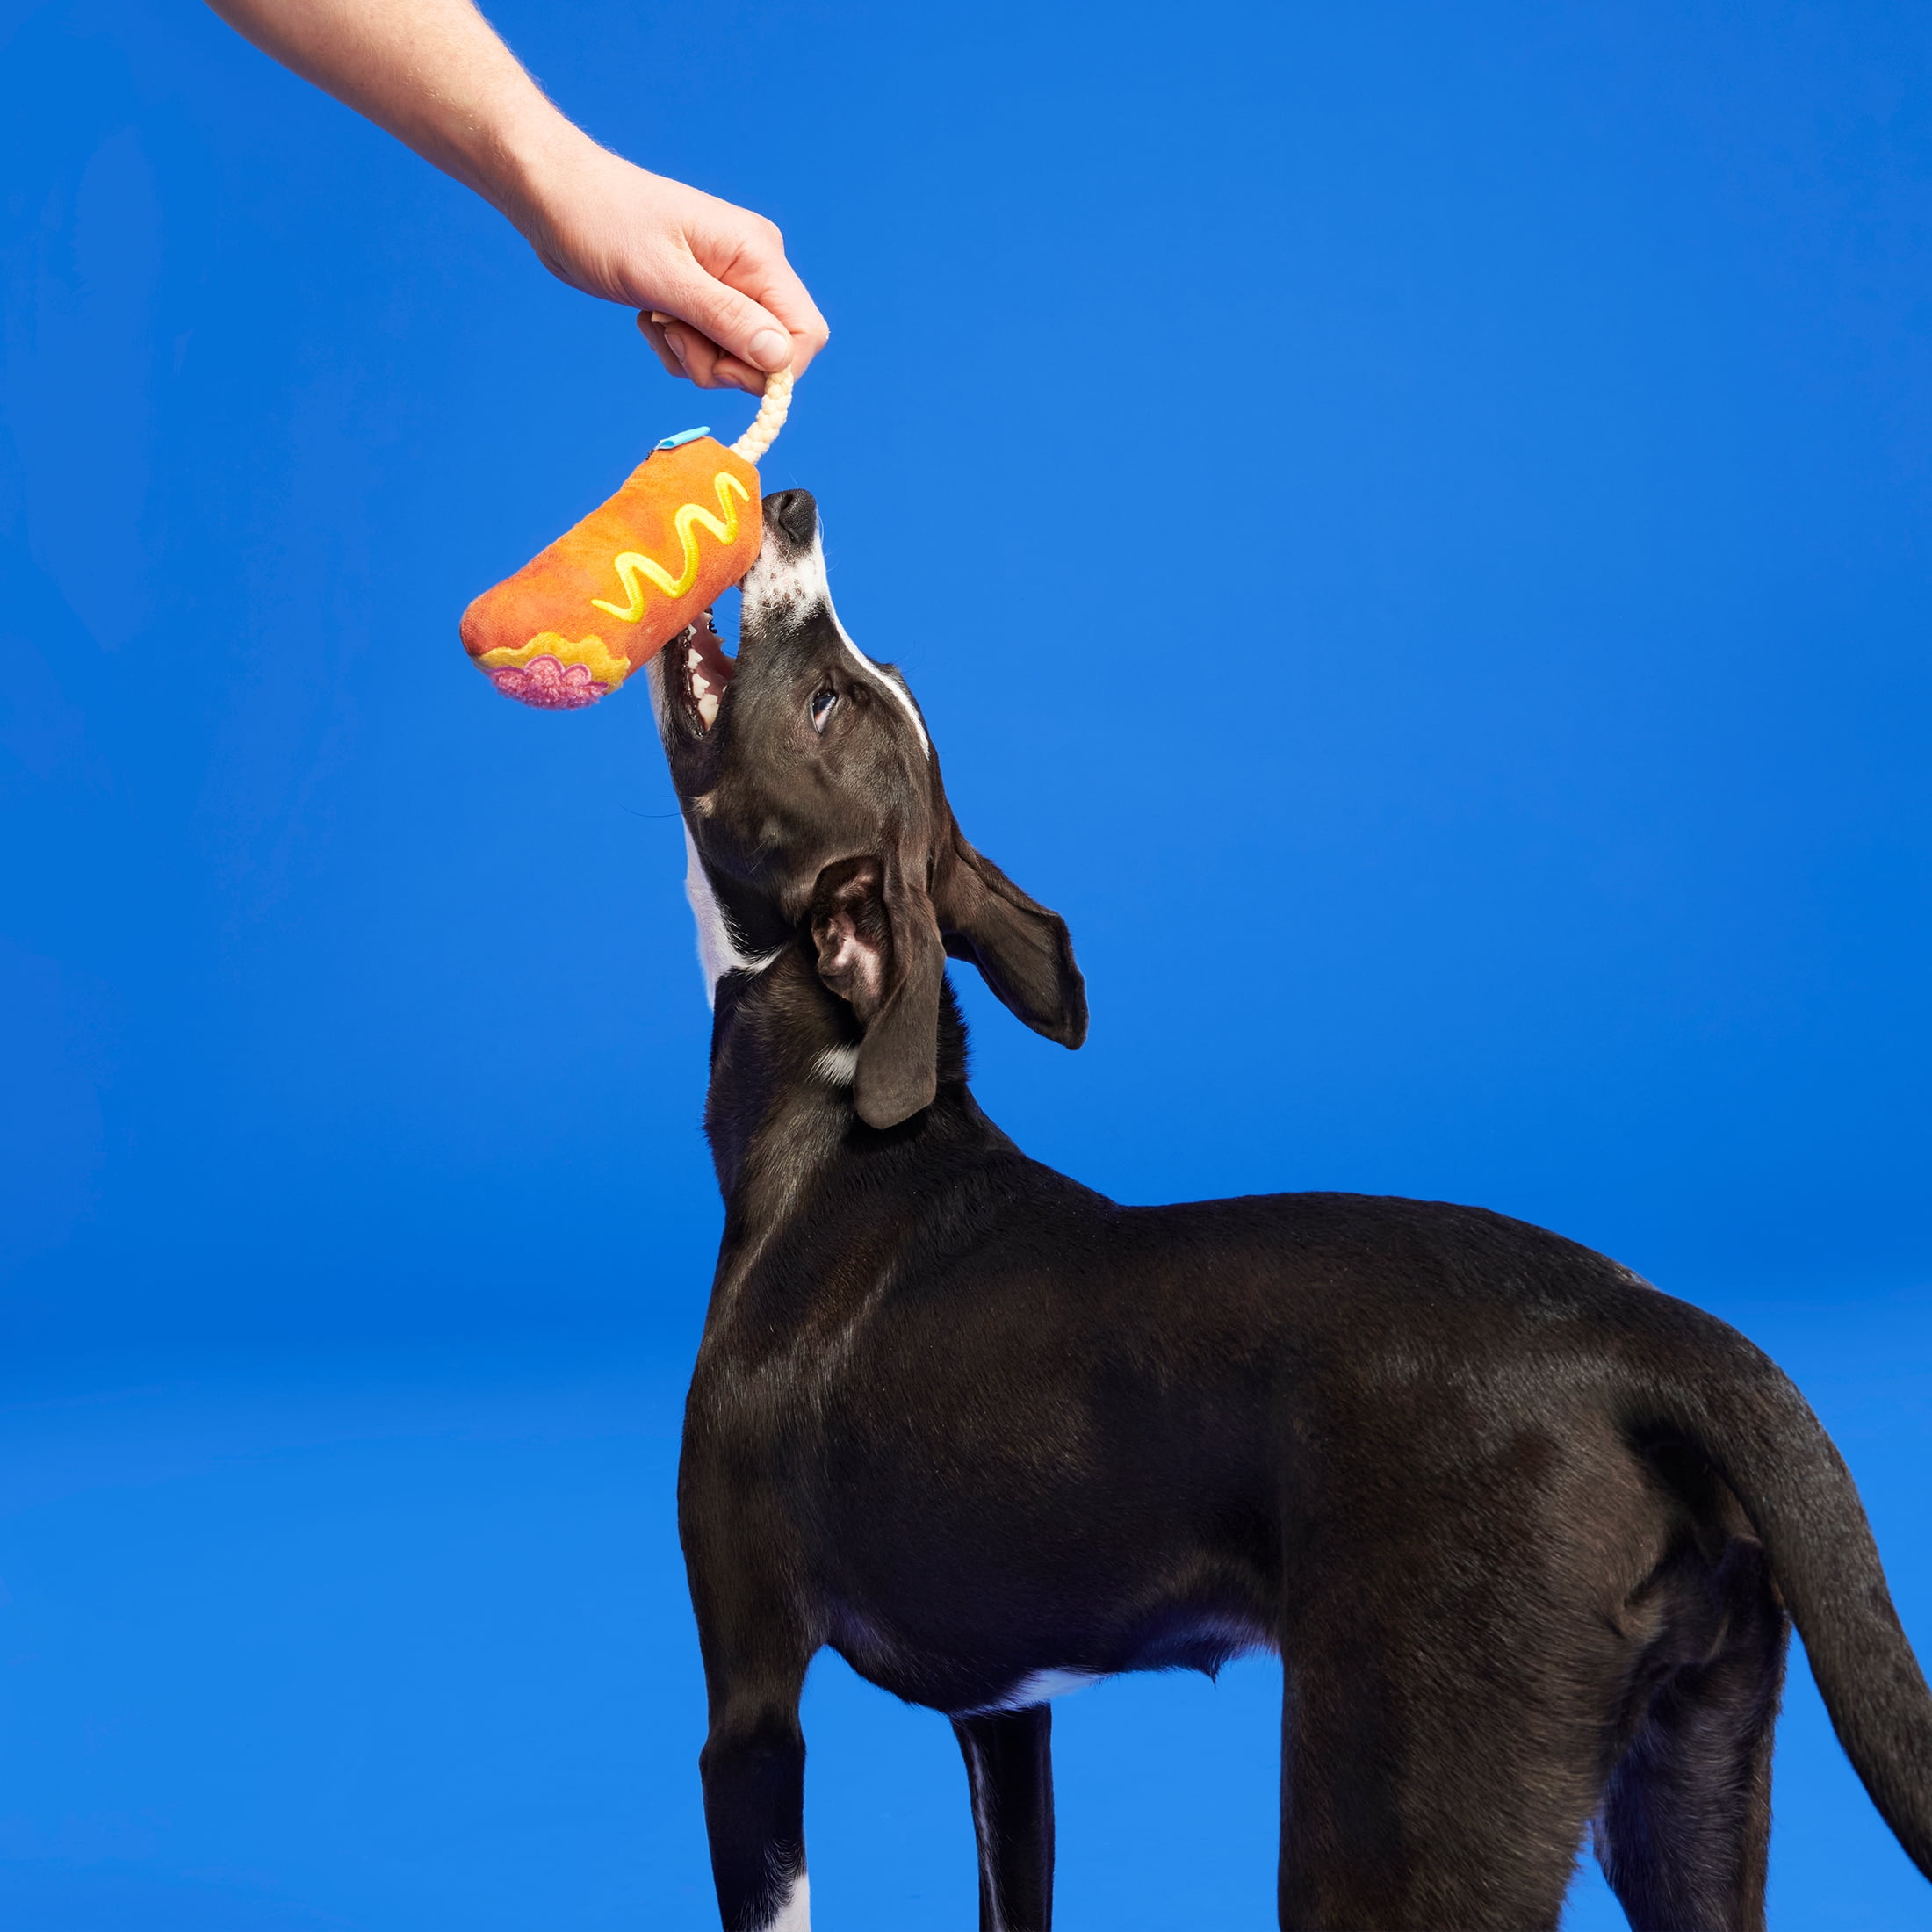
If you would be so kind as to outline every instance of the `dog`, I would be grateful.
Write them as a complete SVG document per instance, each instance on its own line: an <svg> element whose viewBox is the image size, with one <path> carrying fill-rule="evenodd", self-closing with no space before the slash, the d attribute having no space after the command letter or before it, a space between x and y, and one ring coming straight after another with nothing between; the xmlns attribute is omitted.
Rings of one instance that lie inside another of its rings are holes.
<svg viewBox="0 0 1932 1932"><path fill-rule="evenodd" d="M1279 1653L1285 1671L1279 1922L1297 1928L1554 1928L1585 1831L1633 1926L1656 1932L1763 1926L1772 1734L1792 1619L1842 1741L1876 1806L1919 1868L1932 1876L1932 1698L1899 1623L1852 1480L1790 1381L1735 1330L1571 1241L1491 1213L1453 1205L1323 1193L1125 1208L1027 1158L975 1104L947 959L970 963L1019 1020L1069 1049L1085 1036L1086 999L1065 925L967 843L952 815L924 717L899 673L859 651L833 612L811 496L770 495L733 661L707 623L652 663L653 703L687 834L689 892L715 1013L704 1123L726 1209L721 1250L685 1417L678 1509L710 1702L700 1770L717 1900L726 1932L804 1932L809 1924L799 1697L811 1658L828 1645L872 1683L949 1717L964 1758L977 1842L981 1932L1047 1932L1052 1910L1051 1698L1119 1671L1218 1667L1256 1647Z"/></svg>

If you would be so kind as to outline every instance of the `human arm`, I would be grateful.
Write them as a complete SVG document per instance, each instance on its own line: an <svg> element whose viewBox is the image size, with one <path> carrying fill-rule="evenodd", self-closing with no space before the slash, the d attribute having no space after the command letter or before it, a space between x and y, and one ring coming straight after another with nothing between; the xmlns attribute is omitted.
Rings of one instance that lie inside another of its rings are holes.
<svg viewBox="0 0 1932 1932"><path fill-rule="evenodd" d="M825 321L786 257L779 230L762 217L631 163L590 140L546 98L470 0L208 0L215 12L273 58L344 102L489 201L517 227L552 273L576 289L639 310L639 325L667 369L708 388L730 386L761 393L765 374L788 366L799 374L827 338Z"/></svg>

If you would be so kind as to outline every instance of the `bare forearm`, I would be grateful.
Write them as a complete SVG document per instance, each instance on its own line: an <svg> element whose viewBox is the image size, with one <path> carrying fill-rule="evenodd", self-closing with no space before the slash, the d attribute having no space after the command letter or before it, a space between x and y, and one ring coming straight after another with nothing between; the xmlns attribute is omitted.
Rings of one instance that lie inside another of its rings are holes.
<svg viewBox="0 0 1932 1932"><path fill-rule="evenodd" d="M272 57L379 125L524 226L542 174L593 145L549 102L470 0L208 0L214 11Z"/></svg>

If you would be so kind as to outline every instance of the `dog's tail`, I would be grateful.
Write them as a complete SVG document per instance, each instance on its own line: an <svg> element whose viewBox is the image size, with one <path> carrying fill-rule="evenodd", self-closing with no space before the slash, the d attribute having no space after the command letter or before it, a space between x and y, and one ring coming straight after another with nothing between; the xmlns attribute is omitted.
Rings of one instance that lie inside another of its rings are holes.
<svg viewBox="0 0 1932 1932"><path fill-rule="evenodd" d="M1874 1539L1851 1476L1833 1443L1801 1395L1773 1362L1735 1330L1687 1304L1659 1295L1643 1324L1650 1347L1627 1422L1635 1438L1672 1434L1696 1445L1738 1497L1763 1544L1776 1583L1804 1641L1812 1670L1839 1739L1877 1808L1921 1872L1932 1878L1932 1696L1893 1607Z"/></svg>

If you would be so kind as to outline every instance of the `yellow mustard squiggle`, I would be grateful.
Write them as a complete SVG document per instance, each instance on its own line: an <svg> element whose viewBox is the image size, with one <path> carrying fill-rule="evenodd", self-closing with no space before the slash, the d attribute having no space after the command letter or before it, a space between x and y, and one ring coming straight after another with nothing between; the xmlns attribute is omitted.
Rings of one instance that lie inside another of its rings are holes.
<svg viewBox="0 0 1932 1932"><path fill-rule="evenodd" d="M674 527L683 551L682 574L674 579L653 559L637 552L620 553L613 564L631 602L624 608L602 599L590 599L592 605L626 623L638 623L645 607L645 580L673 600L684 596L696 582L700 558L693 526L701 526L726 545L735 540L739 530L738 510L728 492L748 504L749 493L735 477L723 471L713 479L722 520L695 503L683 504L675 514Z"/></svg>

